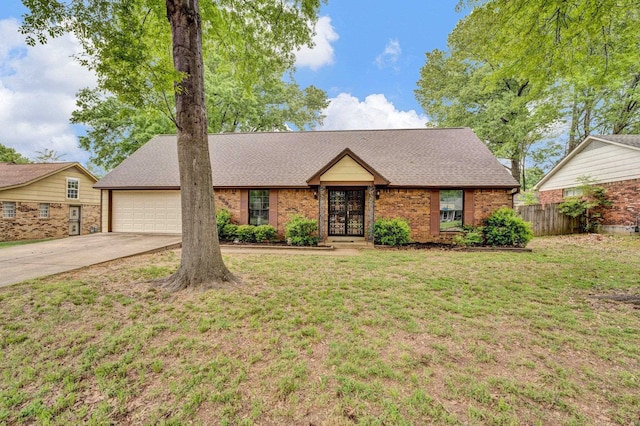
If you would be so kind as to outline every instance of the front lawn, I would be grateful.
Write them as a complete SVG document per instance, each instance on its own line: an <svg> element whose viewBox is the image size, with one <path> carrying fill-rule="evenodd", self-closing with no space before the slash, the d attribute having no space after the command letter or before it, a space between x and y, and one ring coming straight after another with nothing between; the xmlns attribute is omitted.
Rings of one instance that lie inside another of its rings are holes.
<svg viewBox="0 0 640 426"><path fill-rule="evenodd" d="M177 267L179 250L141 256L0 290L0 423L17 424L284 424L325 425L374 424L636 424L640 418L640 311L638 305L601 298L614 295L640 296L640 239L589 235L533 239L533 253L448 251L444 250L365 250L357 257L239 254L224 256L229 268L246 282L236 290L214 290L202 293L163 294L144 282L169 273Z"/></svg>

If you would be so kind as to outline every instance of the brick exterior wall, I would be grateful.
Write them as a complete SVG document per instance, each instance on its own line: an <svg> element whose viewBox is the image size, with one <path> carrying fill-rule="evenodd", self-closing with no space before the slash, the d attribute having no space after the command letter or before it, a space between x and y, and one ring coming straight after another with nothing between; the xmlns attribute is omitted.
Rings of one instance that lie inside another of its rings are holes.
<svg viewBox="0 0 640 426"><path fill-rule="evenodd" d="M433 241L435 236L430 235L430 207L431 191L423 189L381 189L379 198L375 203L375 219L403 218L408 220L411 231L411 238L415 241L422 242Z"/></svg>
<svg viewBox="0 0 640 426"><path fill-rule="evenodd" d="M603 224L603 231L608 232L629 232L624 228L633 225L635 226L636 220L640 215L640 179L629 180L598 184L606 189L606 196L613 204L611 207L602 209ZM557 190L541 191L538 194L539 203L545 205L564 201L563 192L562 188Z"/></svg>
<svg viewBox="0 0 640 426"><path fill-rule="evenodd" d="M474 225L480 225L484 219L491 215L492 212L503 207L513 208L513 197L510 190L498 189L480 189L474 191L474 203L475 207L474 216Z"/></svg>
<svg viewBox="0 0 640 426"><path fill-rule="evenodd" d="M240 190L232 189L214 189L214 199L216 210L227 209L231 215L231 223L240 224L240 218L241 194Z"/></svg>
<svg viewBox="0 0 640 426"><path fill-rule="evenodd" d="M319 200L315 199L313 195L314 190L310 189L278 189L277 232L280 237L284 238L284 227L292 215L299 214L310 219L318 220L319 216Z"/></svg>
<svg viewBox="0 0 640 426"><path fill-rule="evenodd" d="M640 179L636 179L603 184L601 186L606 187L606 194L609 200L613 203L612 207L603 210L603 225L612 226L628 226L632 224L635 226L636 220L640 214Z"/></svg>
<svg viewBox="0 0 640 426"><path fill-rule="evenodd" d="M376 200L375 211L376 220L380 218L394 218L399 217L407 219L412 231L411 236L412 240L419 242L451 243L457 232L431 232L430 222L431 200L431 194L440 192L426 189L390 189L380 191L380 198ZM495 210L501 207L513 208L512 197L510 190L496 189L478 189L473 192L474 203L473 207L474 215L474 224L478 225ZM464 206L465 210L472 207Z"/></svg>
<svg viewBox="0 0 640 426"><path fill-rule="evenodd" d="M81 235L89 234L90 233L101 232L101 210L99 205L86 205L82 204L81 207Z"/></svg>
<svg viewBox="0 0 640 426"><path fill-rule="evenodd" d="M450 243L457 232L438 232L432 235L430 223L431 195L433 191L428 189L381 189L379 199L374 199L374 220L381 218L394 218L399 217L407 219L412 230L411 239L418 242L429 242ZM326 214L320 214L320 200L313 197L314 189L280 189L271 191L277 191L277 232L280 238L284 238L284 226L292 215L297 214L320 221L327 220ZM479 224L496 209L502 207L512 207L512 197L509 190L495 189L474 190L474 201L473 212L475 224ZM216 209L227 209L231 214L232 223L241 224L241 190L222 189L215 191ZM371 205L370 201L371 197L367 190L365 201L366 208L365 215L365 230L369 230L371 216L368 212ZM327 224L319 223L321 241L327 238ZM327 196L327 191L318 191L318 198ZM327 200L323 203L326 209Z"/></svg>
<svg viewBox="0 0 640 426"><path fill-rule="evenodd" d="M279 238L284 238L284 226L292 215L296 214L300 214L309 218L317 220L319 215L319 205L318 200L314 198L312 189L272 189L271 192L277 192L277 206L270 206L270 209L277 208L277 224L276 228ZM242 224L241 199L241 190L227 189L215 189L214 191L216 210L225 209L231 213L231 222L235 224Z"/></svg>
<svg viewBox="0 0 640 426"><path fill-rule="evenodd" d="M39 203L23 202L16 202L16 213L15 218L9 219L2 218L2 207L0 202L0 241L13 241L35 239L60 238L67 237L69 233L69 204L50 203L48 218L39 218ZM100 205L81 205L81 234L90 234L92 226L100 232Z"/></svg>
<svg viewBox="0 0 640 426"><path fill-rule="evenodd" d="M538 192L538 200L539 204L543 205L559 203L563 201L563 189L554 189L556 190L542 191Z"/></svg>

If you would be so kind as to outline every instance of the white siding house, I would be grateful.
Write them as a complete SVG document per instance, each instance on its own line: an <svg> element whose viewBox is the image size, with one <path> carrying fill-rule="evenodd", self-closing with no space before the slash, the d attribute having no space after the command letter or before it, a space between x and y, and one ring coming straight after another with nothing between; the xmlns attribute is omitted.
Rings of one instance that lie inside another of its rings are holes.
<svg viewBox="0 0 640 426"><path fill-rule="evenodd" d="M578 195L573 189L581 185L580 178L588 177L591 182L604 186L607 190L607 195L614 204L612 208L607 210L604 217L603 230L607 232L622 232L626 233L640 221L640 135L608 135L606 136L589 136L564 159L549 172L534 188L539 194L540 203L544 204L561 202L567 196Z"/></svg>

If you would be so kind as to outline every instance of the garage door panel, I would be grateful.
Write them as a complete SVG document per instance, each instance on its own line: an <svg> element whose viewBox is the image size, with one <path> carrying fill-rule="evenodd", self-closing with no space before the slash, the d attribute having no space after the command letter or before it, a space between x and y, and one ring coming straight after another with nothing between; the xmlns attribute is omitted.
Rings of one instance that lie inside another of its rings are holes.
<svg viewBox="0 0 640 426"><path fill-rule="evenodd" d="M164 233L181 233L181 208L179 191L113 191L112 198L113 202L112 215L113 213L112 230L116 232Z"/></svg>

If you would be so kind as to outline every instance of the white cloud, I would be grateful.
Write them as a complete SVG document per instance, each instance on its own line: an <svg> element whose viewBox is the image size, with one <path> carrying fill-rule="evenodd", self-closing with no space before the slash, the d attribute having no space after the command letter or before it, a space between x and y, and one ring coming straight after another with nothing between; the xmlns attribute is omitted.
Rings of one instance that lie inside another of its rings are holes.
<svg viewBox="0 0 640 426"><path fill-rule="evenodd" d="M334 60L334 50L331 43L337 41L339 37L331 24L331 18L327 16L323 16L318 19L315 28L316 35L313 38L314 47L310 48L305 46L298 51L296 55L296 66L301 67L308 67L315 71L323 66L333 64Z"/></svg>
<svg viewBox="0 0 640 426"><path fill-rule="evenodd" d="M18 29L20 24L14 19L0 20L0 143L15 149L20 153L31 158L37 156L37 152L46 149L57 151L64 161L86 161L89 154L79 148L76 133L69 121L72 112L75 108L75 95L81 88L95 86L96 77L73 60L72 55L80 53L79 43L71 36L67 35L51 40L48 44L28 47Z"/></svg>
<svg viewBox="0 0 640 426"><path fill-rule="evenodd" d="M400 45L397 39L394 39L389 41L385 47L384 51L379 55L377 57L375 61L379 68L384 68L391 67L396 68L395 64L396 64L402 52Z"/></svg>
<svg viewBox="0 0 640 426"><path fill-rule="evenodd" d="M341 93L337 97L330 99L330 104L323 112L326 116L320 130L379 129L404 128L423 128L428 120L426 116L418 113L414 110L404 111L397 110L393 104L387 100L383 94L374 94L367 96L363 102L348 93Z"/></svg>

